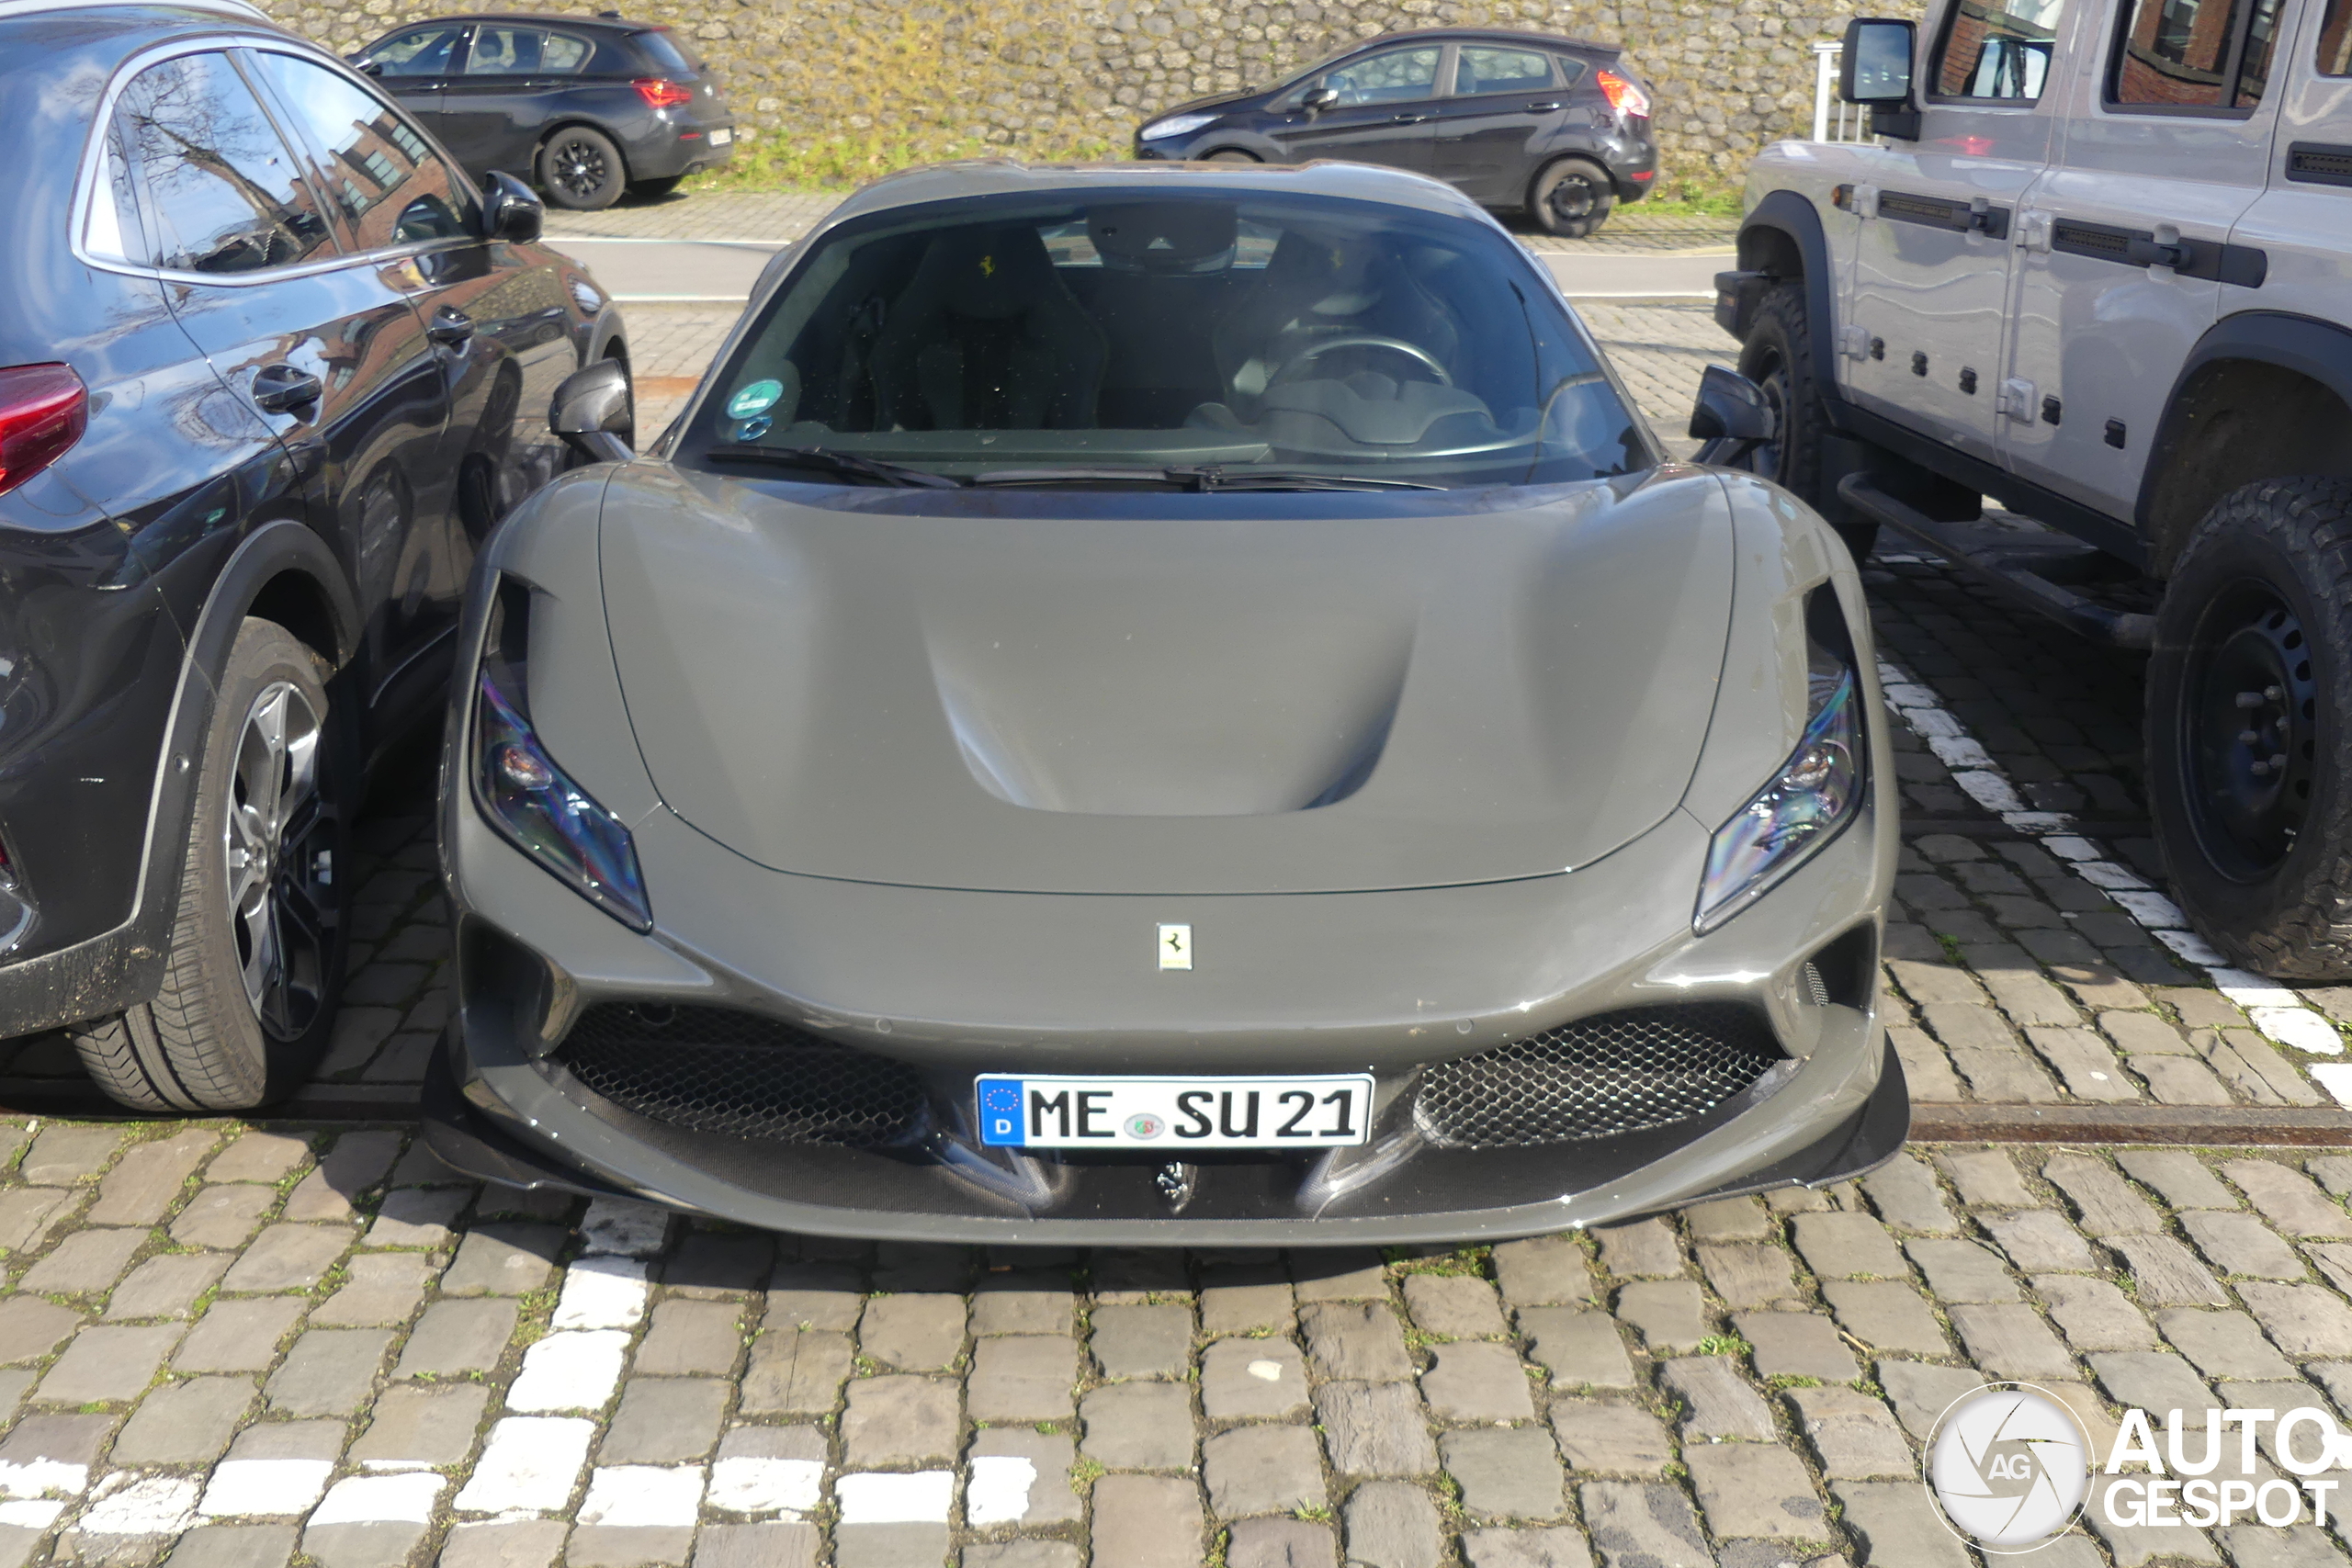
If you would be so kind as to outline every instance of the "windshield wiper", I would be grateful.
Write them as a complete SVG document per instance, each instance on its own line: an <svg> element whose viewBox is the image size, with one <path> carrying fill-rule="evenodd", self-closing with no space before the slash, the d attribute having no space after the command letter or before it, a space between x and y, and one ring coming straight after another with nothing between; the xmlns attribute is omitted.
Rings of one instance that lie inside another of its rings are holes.
<svg viewBox="0 0 2352 1568"><path fill-rule="evenodd" d="M1209 466L1196 469L1170 469L1172 475L1189 474L1196 479L1198 488L1204 491L1273 491L1399 490L1441 491L1446 486L1395 478L1246 468L1238 470Z"/></svg>
<svg viewBox="0 0 2352 1568"><path fill-rule="evenodd" d="M926 470L821 447L776 447L742 444L715 446L707 455L720 461L753 462L775 466L817 468L840 475L867 479L888 485L907 488L962 488L964 481Z"/></svg>
<svg viewBox="0 0 2352 1568"><path fill-rule="evenodd" d="M967 482L976 487L1027 487L1063 484L1120 483L1198 488L1193 481L1193 470L1147 467L1073 467L985 470L973 475Z"/></svg>

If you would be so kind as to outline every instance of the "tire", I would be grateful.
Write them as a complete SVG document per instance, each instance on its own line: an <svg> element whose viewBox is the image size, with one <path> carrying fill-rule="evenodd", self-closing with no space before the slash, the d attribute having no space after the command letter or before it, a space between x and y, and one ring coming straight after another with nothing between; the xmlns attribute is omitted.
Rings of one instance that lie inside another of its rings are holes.
<svg viewBox="0 0 2352 1568"><path fill-rule="evenodd" d="M1823 443L1828 427L1814 365L1807 308L1802 285L1785 282L1773 285L1760 300L1739 356L1737 370L1758 386L1780 417L1780 438L1756 448L1738 465L1779 483L1828 519L1858 563L1868 558L1875 544L1877 524L1848 518L1842 502L1823 493Z"/></svg>
<svg viewBox="0 0 2352 1568"><path fill-rule="evenodd" d="M1261 161L1252 154L1238 149L1223 149L1208 154L1204 161L1212 163L1254 164Z"/></svg>
<svg viewBox="0 0 2352 1568"><path fill-rule="evenodd" d="M1613 184L1603 167L1590 160L1571 157L1557 160L1540 172L1531 187L1528 207L1533 220L1547 233L1559 238L1588 238L1603 225L1614 203Z"/></svg>
<svg viewBox="0 0 2352 1568"><path fill-rule="evenodd" d="M2175 897L2198 930L2236 964L2283 979L2352 977L2352 480L2298 478L2260 481L2225 495L2196 527L2180 555L2160 606L2146 688L2145 732L2151 811Z"/></svg>
<svg viewBox="0 0 2352 1568"><path fill-rule="evenodd" d="M676 175L668 177L642 179L631 182L628 188L629 196L642 199L657 198L670 194L678 188L685 176Z"/></svg>
<svg viewBox="0 0 2352 1568"><path fill-rule="evenodd" d="M587 126L571 126L559 130L542 148L538 161L539 181L552 204L570 210L598 210L616 202L628 186L627 167L618 149L607 136Z"/></svg>
<svg viewBox="0 0 2352 1568"><path fill-rule="evenodd" d="M153 1000L70 1032L84 1063L97 1085L124 1105L148 1111L249 1111L289 1092L326 1043L339 997L344 951L343 891L332 873L345 863L345 784L321 660L273 622L247 617L240 629L220 683L206 741L180 893L161 988ZM243 874L257 850L265 866L258 878Z"/></svg>

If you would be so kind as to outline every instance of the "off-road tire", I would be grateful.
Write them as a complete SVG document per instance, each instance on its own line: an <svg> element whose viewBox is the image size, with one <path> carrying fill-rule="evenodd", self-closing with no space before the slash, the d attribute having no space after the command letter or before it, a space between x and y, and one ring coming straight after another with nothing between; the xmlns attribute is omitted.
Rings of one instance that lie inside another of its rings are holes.
<svg viewBox="0 0 2352 1568"><path fill-rule="evenodd" d="M538 179L551 205L571 210L597 210L612 206L628 186L628 170L620 151L609 138L590 127L574 125L559 130L544 145L537 160Z"/></svg>
<svg viewBox="0 0 2352 1568"><path fill-rule="evenodd" d="M2198 930L2236 964L2283 979L2352 977L2352 480L2304 477L2258 481L2225 495L2189 535L2160 604L2145 694L2148 794L2173 896ZM2276 680L2259 672L2276 661Z"/></svg>
<svg viewBox="0 0 2352 1568"><path fill-rule="evenodd" d="M1868 558L1874 546L1878 525L1851 517L1837 496L1823 494L1823 445L1829 427L1813 360L1808 309L1802 284L1785 281L1770 286L1759 301L1739 354L1738 371L1760 388L1780 416L1781 433L1776 441L1755 450L1738 465L1777 482L1828 519L1858 563Z"/></svg>
<svg viewBox="0 0 2352 1568"><path fill-rule="evenodd" d="M1561 238L1587 238L1600 230L1614 206L1614 186L1605 168L1589 159L1570 157L1557 160L1539 172L1530 187L1528 209L1532 220L1548 234Z"/></svg>
<svg viewBox="0 0 2352 1568"><path fill-rule="evenodd" d="M640 179L632 182L628 186L628 195L641 199L661 197L673 192L684 182L684 175Z"/></svg>
<svg viewBox="0 0 2352 1568"><path fill-rule="evenodd" d="M347 865L344 806L348 770L334 734L323 661L276 623L247 617L240 628L217 689L189 829L187 850L162 984L154 1000L69 1031L85 1068L102 1089L123 1105L145 1111L254 1110L290 1091L327 1042L339 998L345 942L340 883L324 910L314 1011L282 1036L266 1031L245 986L227 893L230 886L228 820L240 745L257 700L281 683L291 687L323 723L315 763L322 836L308 838L306 852L330 849L330 874Z"/></svg>

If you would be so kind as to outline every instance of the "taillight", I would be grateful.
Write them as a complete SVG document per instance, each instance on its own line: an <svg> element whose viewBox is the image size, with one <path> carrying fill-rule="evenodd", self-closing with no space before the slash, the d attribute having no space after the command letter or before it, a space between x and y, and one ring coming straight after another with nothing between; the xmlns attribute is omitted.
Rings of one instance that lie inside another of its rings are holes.
<svg viewBox="0 0 2352 1568"><path fill-rule="evenodd" d="M1631 81L1609 70L1597 71L1595 80L1612 108L1620 113L1635 117L1647 118L1651 112L1650 102L1645 93Z"/></svg>
<svg viewBox="0 0 2352 1568"><path fill-rule="evenodd" d="M0 493L18 486L62 456L81 438L87 425L87 390L74 368L62 363L0 368Z"/></svg>
<svg viewBox="0 0 2352 1568"><path fill-rule="evenodd" d="M656 109L676 107L689 103L693 96L692 90L665 78L637 79L632 85L650 106Z"/></svg>

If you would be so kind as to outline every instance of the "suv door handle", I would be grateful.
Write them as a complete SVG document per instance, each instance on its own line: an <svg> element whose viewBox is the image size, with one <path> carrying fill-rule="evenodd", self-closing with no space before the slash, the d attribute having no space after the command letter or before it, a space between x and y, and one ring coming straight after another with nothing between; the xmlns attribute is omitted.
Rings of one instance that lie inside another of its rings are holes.
<svg viewBox="0 0 2352 1568"><path fill-rule="evenodd" d="M458 347L468 342L474 333L475 327L469 317L453 308L445 305L436 310L426 329L426 336L434 344L448 347Z"/></svg>
<svg viewBox="0 0 2352 1568"><path fill-rule="evenodd" d="M1392 123L1404 124L1422 123L1431 118L1428 115L1413 114L1399 114L1392 117Z"/></svg>
<svg viewBox="0 0 2352 1568"><path fill-rule="evenodd" d="M252 384L252 395L256 405L267 412L288 413L306 404L315 404L322 395L322 384L317 377L289 365L281 364L265 367L255 373Z"/></svg>
<svg viewBox="0 0 2352 1568"><path fill-rule="evenodd" d="M1527 104L1526 112L1538 113L1555 112L1562 108L1563 103L1556 101L1546 101Z"/></svg>

